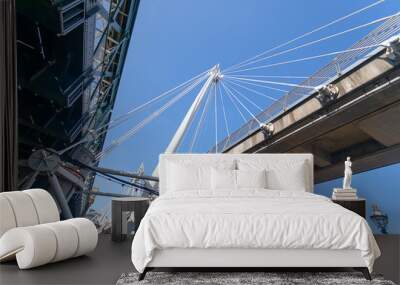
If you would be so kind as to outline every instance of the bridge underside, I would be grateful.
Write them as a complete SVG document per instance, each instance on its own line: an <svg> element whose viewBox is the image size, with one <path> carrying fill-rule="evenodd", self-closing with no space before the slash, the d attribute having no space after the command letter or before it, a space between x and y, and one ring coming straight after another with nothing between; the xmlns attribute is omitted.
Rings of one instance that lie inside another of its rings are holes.
<svg viewBox="0 0 400 285"><path fill-rule="evenodd" d="M398 63L388 59L385 53L381 53L346 74L339 77L333 84L339 88L339 96L328 104L318 101L316 93L272 121L276 130L269 136L258 130L224 152L231 153L282 153L286 152L293 153L310 152L314 154L315 166L315 184L343 176L343 162L347 156L351 156L353 161L353 172L358 173L400 162L400 71Z"/></svg>

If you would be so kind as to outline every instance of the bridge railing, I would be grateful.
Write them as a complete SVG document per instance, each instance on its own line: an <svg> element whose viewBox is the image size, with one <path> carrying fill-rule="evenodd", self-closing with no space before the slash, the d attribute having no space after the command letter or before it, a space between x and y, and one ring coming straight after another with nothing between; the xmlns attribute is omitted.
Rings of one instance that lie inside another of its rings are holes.
<svg viewBox="0 0 400 285"><path fill-rule="evenodd" d="M400 15L397 14L387 20L381 25L377 27L346 51L338 55L328 64L323 67L299 85L316 87L328 84L380 51L385 47L377 47L377 45L399 34L400 32ZM222 152L230 148L260 128L258 121L268 123L278 116L309 96L315 93L315 90L311 90L300 87L295 87L285 95L271 105L265 110L257 115L257 120L251 119L241 127L221 141L208 152L214 153L217 146L217 152Z"/></svg>

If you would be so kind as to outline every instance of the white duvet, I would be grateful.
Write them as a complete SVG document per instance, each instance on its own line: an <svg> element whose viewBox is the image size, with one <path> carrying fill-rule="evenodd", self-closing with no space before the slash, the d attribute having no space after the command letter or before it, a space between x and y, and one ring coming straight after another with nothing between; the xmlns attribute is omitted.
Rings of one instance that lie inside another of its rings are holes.
<svg viewBox="0 0 400 285"><path fill-rule="evenodd" d="M309 193L296 191L254 190L244 190L222 193L200 193L196 191L190 191L167 193L154 201L143 219L134 238L132 246L132 261L136 269L141 273L152 258L155 249L176 248L271 248L278 249L282 248L321 249L359 249L367 266L371 272L374 261L380 254L378 246L366 221L358 215L337 205L325 197Z"/></svg>

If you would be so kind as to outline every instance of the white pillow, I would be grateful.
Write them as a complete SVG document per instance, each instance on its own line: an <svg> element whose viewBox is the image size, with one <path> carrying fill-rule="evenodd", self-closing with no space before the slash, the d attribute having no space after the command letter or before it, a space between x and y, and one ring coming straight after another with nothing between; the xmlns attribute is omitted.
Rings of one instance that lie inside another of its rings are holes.
<svg viewBox="0 0 400 285"><path fill-rule="evenodd" d="M308 183L307 178L306 164L303 162L299 163L292 163L289 167L281 169L272 169L267 172L268 189L295 191L299 191L306 192L307 187Z"/></svg>
<svg viewBox="0 0 400 285"><path fill-rule="evenodd" d="M267 188L267 172L264 168L263 170L236 170L236 174L237 188Z"/></svg>
<svg viewBox="0 0 400 285"><path fill-rule="evenodd" d="M210 180L210 174L209 176L210 168L208 167L196 167L190 166L190 167L180 164L173 163L169 163L167 171L168 175L167 186L168 191L182 191L189 190L210 189L211 185Z"/></svg>
<svg viewBox="0 0 400 285"><path fill-rule="evenodd" d="M224 190L232 190L236 189L236 170L228 169L221 169L211 168L211 180L212 184L211 186L213 190L223 189Z"/></svg>
<svg viewBox="0 0 400 285"><path fill-rule="evenodd" d="M309 179L309 172L307 165L305 161L293 161L287 160L265 161L259 160L253 161L249 161L243 160L238 162L239 170L245 170L249 171L255 170L266 169L267 183L267 189L276 190L299 191L305 192L309 188L308 185L312 182L308 181Z"/></svg>

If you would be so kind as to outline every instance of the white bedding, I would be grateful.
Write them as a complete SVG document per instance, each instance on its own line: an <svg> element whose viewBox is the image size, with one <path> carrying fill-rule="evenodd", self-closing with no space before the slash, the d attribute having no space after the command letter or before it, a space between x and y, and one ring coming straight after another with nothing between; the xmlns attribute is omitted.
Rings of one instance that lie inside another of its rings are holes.
<svg viewBox="0 0 400 285"><path fill-rule="evenodd" d="M378 246L366 221L358 215L337 205L325 197L309 193L297 191L259 190L255 189L241 190L239 191L225 191L214 193L191 191L166 193L154 201L143 219L134 238L132 246L132 261L137 270L141 273L152 258L155 249L176 248L269 248L280 249L284 248L295 249L359 249L368 269L372 271L374 261L380 254Z"/></svg>

